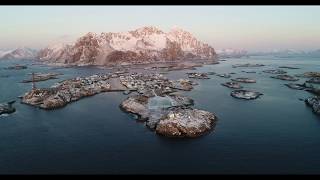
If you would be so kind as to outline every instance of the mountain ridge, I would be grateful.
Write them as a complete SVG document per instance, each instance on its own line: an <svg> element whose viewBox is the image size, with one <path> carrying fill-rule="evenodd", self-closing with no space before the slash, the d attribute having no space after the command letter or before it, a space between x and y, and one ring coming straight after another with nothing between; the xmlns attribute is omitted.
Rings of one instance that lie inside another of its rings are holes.
<svg viewBox="0 0 320 180"><path fill-rule="evenodd" d="M196 39L192 34L180 28L173 28L167 33L154 26L146 26L137 29L125 32L103 32L100 34L90 32L78 38L75 42L56 46L49 46L39 51L38 56L39 60L51 63L73 64L82 65L99 65L129 63L137 63L162 62L189 59L205 59L212 60L216 58L216 53L213 47Z"/></svg>

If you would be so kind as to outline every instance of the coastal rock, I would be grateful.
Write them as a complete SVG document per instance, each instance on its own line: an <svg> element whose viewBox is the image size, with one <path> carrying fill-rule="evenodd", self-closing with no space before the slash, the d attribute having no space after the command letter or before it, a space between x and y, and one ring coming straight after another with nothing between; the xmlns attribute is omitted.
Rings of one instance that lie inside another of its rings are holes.
<svg viewBox="0 0 320 180"><path fill-rule="evenodd" d="M177 108L169 111L166 116L160 119L160 120L156 127L156 133L164 136L173 137L198 137L204 134L212 129L214 124L217 119L215 115L209 112L202 110L187 108L185 109Z"/></svg>
<svg viewBox="0 0 320 180"><path fill-rule="evenodd" d="M320 84L320 77L314 77L306 81L308 83Z"/></svg>
<svg viewBox="0 0 320 180"><path fill-rule="evenodd" d="M205 74L210 75L215 75L217 73L213 72L208 72Z"/></svg>
<svg viewBox="0 0 320 180"><path fill-rule="evenodd" d="M13 70L18 70L27 69L27 66L23 65L22 65L16 64L18 65L11 66L6 69Z"/></svg>
<svg viewBox="0 0 320 180"><path fill-rule="evenodd" d="M242 67L261 67L266 65L260 64L253 64L247 63L245 64L238 64L232 65L233 68Z"/></svg>
<svg viewBox="0 0 320 180"><path fill-rule="evenodd" d="M39 107L45 109L51 110L52 109L60 108L71 102L76 101L84 97L91 96L103 92L109 91L111 87L108 81L107 82L108 76L106 75L93 75L88 77L82 78L78 77L73 79L66 80L56 84L49 88L33 89L25 94L22 98L22 103L23 103Z"/></svg>
<svg viewBox="0 0 320 180"><path fill-rule="evenodd" d="M193 89L193 85L194 85L193 81L192 81L185 79L180 79L176 81L171 81L172 83L173 84L169 87L180 90L189 91Z"/></svg>
<svg viewBox="0 0 320 180"><path fill-rule="evenodd" d="M301 90L305 90L306 89L305 85L301 84L300 84L288 83L290 84L285 84L286 86L292 89Z"/></svg>
<svg viewBox="0 0 320 180"><path fill-rule="evenodd" d="M173 94L174 95L170 95L170 98L174 99L173 100L172 108L173 107L177 107L190 106L194 105L194 100L186 96L179 95Z"/></svg>
<svg viewBox="0 0 320 180"><path fill-rule="evenodd" d="M187 73L189 78L204 79L210 79L206 73Z"/></svg>
<svg viewBox="0 0 320 180"><path fill-rule="evenodd" d="M270 70L265 70L262 72L273 74L286 74L287 72L281 69L272 69Z"/></svg>
<svg viewBox="0 0 320 180"><path fill-rule="evenodd" d="M320 72L304 72L306 73L296 75L294 76L300 77L309 78L320 77Z"/></svg>
<svg viewBox="0 0 320 180"><path fill-rule="evenodd" d="M299 79L289 75L283 74L275 76L271 76L271 78L280 79L281 80L294 81L298 81Z"/></svg>
<svg viewBox="0 0 320 180"><path fill-rule="evenodd" d="M310 97L306 99L305 100L306 105L307 105L312 108L313 112L319 115L320 115L320 97L318 96L313 96L315 97Z"/></svg>
<svg viewBox="0 0 320 180"><path fill-rule="evenodd" d="M161 97L159 96L153 97L148 100L148 104L149 116L146 122L146 125L151 129L155 129L157 125L161 118L167 114L169 109L173 107L178 108L183 108L191 106L195 103L192 99L185 96L177 95L171 95L169 96Z"/></svg>
<svg viewBox="0 0 320 180"><path fill-rule="evenodd" d="M225 78L230 78L232 76L229 74L217 74L217 76Z"/></svg>
<svg viewBox="0 0 320 180"><path fill-rule="evenodd" d="M33 78L27 80L23 80L22 83L27 83L34 82L45 81L51 79L57 79L58 74L59 75L63 75L59 73L35 73Z"/></svg>
<svg viewBox="0 0 320 180"><path fill-rule="evenodd" d="M0 115L3 114L10 114L15 112L17 110L11 105L15 103L15 101L11 101L7 103L1 103L0 106Z"/></svg>
<svg viewBox="0 0 320 180"><path fill-rule="evenodd" d="M55 94L56 93L56 89L35 89L26 93L22 98L22 103L29 104L35 106L37 106L43 103L43 101L49 97L50 96Z"/></svg>
<svg viewBox="0 0 320 180"><path fill-rule="evenodd" d="M234 89L239 89L244 88L239 84L241 83L235 82L225 82L227 83L222 83L221 85Z"/></svg>
<svg viewBox="0 0 320 180"><path fill-rule="evenodd" d="M256 83L256 80L248 78L236 78L234 79L230 79L233 81L245 83Z"/></svg>
<svg viewBox="0 0 320 180"><path fill-rule="evenodd" d="M287 66L279 66L279 68L292 69L299 69L301 68Z"/></svg>
<svg viewBox="0 0 320 180"><path fill-rule="evenodd" d="M243 71L245 70L241 71L241 72L248 73L256 73L256 71Z"/></svg>
<svg viewBox="0 0 320 180"><path fill-rule="evenodd" d="M158 122L159 119L166 113L166 109L170 108L171 107L181 107L190 106L194 103L192 99L185 96L180 95L160 96L154 96L150 97L142 95L137 95L129 97L120 104L121 109L122 109L127 112L138 115L140 121L147 121L150 117L153 118L153 123ZM156 119L155 117L155 113L157 117Z"/></svg>
<svg viewBox="0 0 320 180"><path fill-rule="evenodd" d="M245 90L235 90L231 92L231 96L236 98L250 100L255 99L264 94L261 94L263 93L253 91Z"/></svg>
<svg viewBox="0 0 320 180"><path fill-rule="evenodd" d="M138 120L142 121L146 121L147 120L149 116L149 112L147 106L148 101L148 97L141 95L135 95L137 96L133 96L129 97L120 104L120 107L127 112L138 115Z"/></svg>

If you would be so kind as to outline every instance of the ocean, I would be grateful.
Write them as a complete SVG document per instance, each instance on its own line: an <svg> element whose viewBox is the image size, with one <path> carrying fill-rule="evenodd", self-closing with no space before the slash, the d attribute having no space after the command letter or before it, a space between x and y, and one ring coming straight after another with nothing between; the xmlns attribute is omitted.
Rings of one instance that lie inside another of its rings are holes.
<svg viewBox="0 0 320 180"><path fill-rule="evenodd" d="M291 82L270 78L273 74L262 73L267 69L274 69L280 66L293 66L301 69L284 69L290 75L300 74L309 71L315 71L320 72L320 58L300 57L281 58L269 56L253 56L248 58L231 58L214 65L205 65L194 70L171 71L164 76L175 79L187 77L186 72L204 72L213 71L217 73L226 73L235 72L231 78L246 77L256 79L258 83L242 84L245 89L258 91L264 94L260 98L248 101L234 98L230 96L231 89L220 84L231 80L213 75L207 80L195 80L200 84L191 91L182 93L195 100L195 107L214 113L218 118L217 124L212 132L198 138L190 139L175 139L159 136L119 108L119 104L128 96L118 92L109 92L82 99L63 108L51 111L44 110L20 103L18 97L31 89L31 84L19 83L24 79L30 78L30 72L52 72L63 73L59 78L37 83L37 87L48 87L61 80L75 77L107 72L111 70L94 67L59 68L42 65L32 65L33 61L0 60L0 102L15 100L16 113L5 116L0 116L0 174L305 174L320 173L320 116L315 114L300 100L313 95L308 92L290 89L283 84ZM250 68L232 68L232 65L240 63L261 63L267 66ZM11 70L3 69L18 63L28 65L28 69L18 70ZM297 83L302 83L307 79L301 78ZM249 71L255 71L258 73L246 73L242 70Z"/></svg>

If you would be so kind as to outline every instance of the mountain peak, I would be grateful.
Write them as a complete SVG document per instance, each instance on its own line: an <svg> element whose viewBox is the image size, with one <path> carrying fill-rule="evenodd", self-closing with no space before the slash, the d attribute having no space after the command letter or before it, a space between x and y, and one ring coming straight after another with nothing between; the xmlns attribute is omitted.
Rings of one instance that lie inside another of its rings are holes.
<svg viewBox="0 0 320 180"><path fill-rule="evenodd" d="M173 31L166 33L155 26L144 26L134 30L125 32L105 32L98 36L94 33L90 32L83 36L78 38L73 45L59 47L52 49L46 49L40 52L39 59L64 63L83 64L97 64L120 63L124 62L129 63L145 63L157 61L165 61L189 59L214 59L216 54L213 48L206 44L198 40L190 33L176 26Z"/></svg>
<svg viewBox="0 0 320 180"><path fill-rule="evenodd" d="M140 28L139 28L133 31L130 31L130 33L134 36L144 36L154 34L160 34L165 33L158 28L154 26L145 26Z"/></svg>
<svg viewBox="0 0 320 180"><path fill-rule="evenodd" d="M33 49L26 47L18 47L18 48L11 51L5 52L7 53L2 53L1 57L0 58L3 59L34 59L36 56L37 51Z"/></svg>

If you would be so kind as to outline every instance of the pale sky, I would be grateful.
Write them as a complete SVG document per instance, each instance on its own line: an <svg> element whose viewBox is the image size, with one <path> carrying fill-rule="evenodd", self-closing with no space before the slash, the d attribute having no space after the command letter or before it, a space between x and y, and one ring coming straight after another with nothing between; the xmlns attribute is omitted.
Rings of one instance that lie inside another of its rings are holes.
<svg viewBox="0 0 320 180"><path fill-rule="evenodd" d="M0 49L5 49L26 46L33 48L42 48L51 43L63 39L73 39L89 32L115 32L133 30L140 27L148 25L156 26L164 31L169 31L171 27L178 26L190 32L197 38L211 45L216 49L228 48L245 49L251 51L263 51L277 49L288 49L312 50L320 48L320 6L0 6Z"/></svg>

